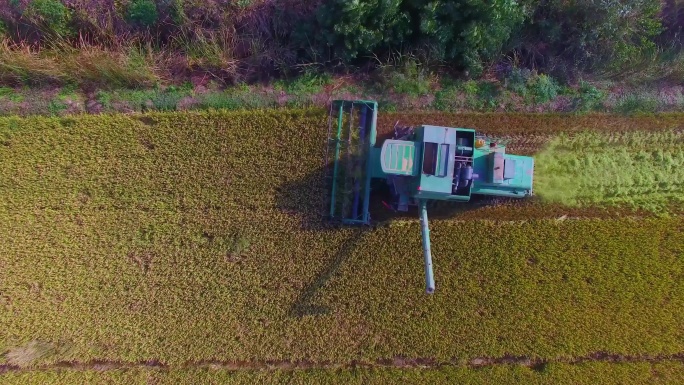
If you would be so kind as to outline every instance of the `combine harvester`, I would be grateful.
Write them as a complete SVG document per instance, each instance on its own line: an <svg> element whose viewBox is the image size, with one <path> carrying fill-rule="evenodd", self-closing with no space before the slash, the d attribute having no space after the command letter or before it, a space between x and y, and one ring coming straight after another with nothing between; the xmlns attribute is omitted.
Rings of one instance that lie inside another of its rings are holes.
<svg viewBox="0 0 684 385"><path fill-rule="evenodd" d="M503 143L478 134L472 129L422 125L415 128L401 128L396 126L393 138L385 140L380 148L376 146L377 101L364 101L337 100L332 103L328 128L328 148L325 165L329 165L332 155L332 167L328 172L330 194L329 219L348 225L370 225L371 221L369 210L371 187L371 180L385 181L389 186L395 201L388 207L397 211L407 211L410 205L419 208L425 267L426 291L431 294L435 291L427 212L427 204L429 200L467 202L475 195L517 198L530 197L532 193L534 159L530 157L507 154Z"/></svg>

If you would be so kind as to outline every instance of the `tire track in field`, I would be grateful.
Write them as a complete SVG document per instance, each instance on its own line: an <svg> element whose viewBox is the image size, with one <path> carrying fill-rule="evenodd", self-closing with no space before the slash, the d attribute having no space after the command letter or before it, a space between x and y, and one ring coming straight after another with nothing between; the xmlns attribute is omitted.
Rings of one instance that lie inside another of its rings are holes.
<svg viewBox="0 0 684 385"><path fill-rule="evenodd" d="M429 219L452 220L457 221L461 220L514 221L581 219L615 219L629 217L635 219L650 219L659 217L658 213L641 209L632 209L626 206L569 206L553 203L547 203L533 197L528 200L522 201L512 198L485 197L475 199L470 202L431 201L428 205ZM61 214L72 217L76 223L84 215L108 213L116 214L120 213L139 214L166 213L171 212L189 214L207 212L205 207L174 210L145 207L110 207L106 209L95 208L84 210L73 209L69 207L51 206L21 205L4 207L0 204L0 212L19 216L28 211ZM371 206L371 219L375 224L395 219L417 219L419 215L417 208L411 206L407 212L394 212L383 207L379 201ZM335 227L321 214L319 218L309 224L311 228L326 228ZM684 208L673 204L668 210L669 215L684 215ZM228 208L211 207L217 213L225 212Z"/></svg>
<svg viewBox="0 0 684 385"><path fill-rule="evenodd" d="M633 209L626 207L583 206L573 207L537 202L522 202L491 199L481 203L434 201L428 207L429 220L468 221L523 222L545 220L574 220L619 219L630 218L636 220L656 219L660 217L658 212ZM117 214L117 213L140 214L179 212L189 215L195 212L205 212L201 210L186 210L172 211L160 209L136 208L120 208L101 210L91 210L81 211L60 207L46 207L23 206L7 208L0 207L0 212L19 217L26 211L51 213L55 215L63 215L69 217L73 222L79 224L84 216L106 213ZM405 212L393 212L377 204L371 208L371 220L375 225L398 220L418 220L419 216L417 207L411 207ZM307 225L307 229L322 229L337 228L335 224L328 221L322 214L316 222L310 220ZM669 215L676 216L684 215L684 207L673 206L667 210ZM217 214L226 210L218 209Z"/></svg>
<svg viewBox="0 0 684 385"><path fill-rule="evenodd" d="M347 363L335 363L327 362L279 360L275 361L215 361L211 360L187 363L183 365L173 366L154 360L135 363L119 361L93 361L87 362L63 361L52 364L24 367L8 364L0 364L0 375L7 373L38 371L58 371L63 370L86 371L112 371L128 369L155 369L170 370L207 369L231 371L294 371L314 369L321 370L393 368L398 369L435 369L448 367L473 369L497 366L514 365L525 367L535 370L542 370L549 364L565 364L576 365L590 362L613 363L617 364L636 363L684 362L684 352L667 355L622 355L603 352L596 352L591 354L567 359L541 359L537 358L508 356L496 358L486 357L473 358L469 360L455 359L447 361L438 361L433 358L426 357L418 358L409 358L400 356L372 361L358 361L354 360Z"/></svg>
<svg viewBox="0 0 684 385"><path fill-rule="evenodd" d="M684 132L684 113L679 116L648 116L634 117L614 115L601 115L567 116L536 114L461 114L430 112L420 113L380 113L378 117L378 146L385 139L392 137L395 124L414 127L423 124L429 124L453 127L473 128L479 133L490 135L507 141L509 152L521 155L532 155L541 150L554 138L561 134L571 135L587 131L609 135L633 132L670 132L681 136Z"/></svg>
<svg viewBox="0 0 684 385"><path fill-rule="evenodd" d="M564 114L506 113L459 113L430 111L416 112L384 112L380 110L377 123L379 138L393 130L394 124L398 121L400 125L416 126L426 124L454 127L473 128L480 132L496 136L505 135L515 135L528 136L578 132L587 130L591 131L609 133L644 131L652 132L684 129L684 114L662 114L639 116L628 116L612 114L588 114L584 115Z"/></svg>
<svg viewBox="0 0 684 385"><path fill-rule="evenodd" d="M518 201L513 198L494 198L486 197L475 201L465 203L459 202L433 201L428 206L428 214L431 220L470 221L480 220L502 222L520 222L542 220L568 220L623 219L628 217L637 220L659 218L659 213L642 209L632 209L626 206L566 206L561 204L547 203L533 198L527 201ZM381 222L398 219L417 220L419 214L416 208L412 207L406 212L389 212L378 205L371 210L371 218ZM670 215L684 215L684 208L673 205L667 209Z"/></svg>

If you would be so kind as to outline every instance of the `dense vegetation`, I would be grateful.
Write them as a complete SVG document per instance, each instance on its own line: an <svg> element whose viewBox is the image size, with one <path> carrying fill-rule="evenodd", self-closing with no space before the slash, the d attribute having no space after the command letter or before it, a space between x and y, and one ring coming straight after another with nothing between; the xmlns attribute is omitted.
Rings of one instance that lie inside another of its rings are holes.
<svg viewBox="0 0 684 385"><path fill-rule="evenodd" d="M584 72L608 75L633 75L635 70L650 74L649 78L681 76L681 49L682 9L680 2L653 0L603 1L593 0L566 1L462 0L441 0L428 3L412 0L377 1L261 0L127 0L123 1L11 0L0 5L0 31L6 38L5 50L15 51L26 45L43 49L49 47L97 62L107 62L91 52L113 55L139 77L131 80L133 85L145 81L151 71L160 76L182 77L200 71L229 82L291 72L298 65L330 69L341 66L348 69L375 63L405 63L404 58L416 57L423 65L444 66L476 76L491 68L506 76L519 65L571 79ZM0 66L0 79L7 81L23 80L16 62ZM138 56L146 57L145 65L135 61ZM90 55L69 47L91 51Z"/></svg>
<svg viewBox="0 0 684 385"><path fill-rule="evenodd" d="M331 228L320 217L326 195L321 170L325 117L323 111L301 111L165 113L61 118L0 118L0 196L0 323L4 326L0 338L1 362L23 366L67 360L82 361L99 360L136 363L154 359L177 367L188 362L298 360L347 364L352 360L371 361L399 356L429 357L437 362L485 357L523 356L552 360L586 356L598 352L632 355L668 355L684 351L680 320L683 315L682 218L632 218L538 219L457 221L450 219L432 221L433 247L439 296L424 296L419 224L415 218L394 221L373 229ZM549 134L567 127L548 125Z"/></svg>

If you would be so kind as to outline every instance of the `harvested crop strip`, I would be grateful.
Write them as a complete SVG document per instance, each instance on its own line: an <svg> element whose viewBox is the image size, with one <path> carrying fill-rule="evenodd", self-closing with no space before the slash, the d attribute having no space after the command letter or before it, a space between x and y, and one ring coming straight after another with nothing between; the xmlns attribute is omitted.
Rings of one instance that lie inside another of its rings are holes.
<svg viewBox="0 0 684 385"><path fill-rule="evenodd" d="M153 360L172 365L206 361L258 361L281 360L342 363L358 360L372 361L399 356L443 360L514 356L550 359L583 356L602 351L634 355L675 354L684 351L684 336L680 321L684 315L684 239L684 222L681 218L491 221L434 220L431 224L438 295L425 297L419 223L414 219L372 229L332 228L321 219L326 194L322 168L326 117L317 111L264 111L232 113L218 112L81 117L66 119L0 119L0 326L0 362L26 367L63 361L87 362L94 360L137 363Z"/></svg>
<svg viewBox="0 0 684 385"><path fill-rule="evenodd" d="M473 128L482 133L504 139L509 142L508 148L514 153L524 155L533 155L542 150L560 133L572 134L586 132L602 133L657 132L682 131L684 127L684 114L676 113L628 117L616 115L598 114L591 114L578 116L573 114L512 114L490 113L436 113L432 112L386 113L381 112L378 121L379 138L386 138L392 134L395 123L414 126L425 124L439 125L453 127Z"/></svg>
<svg viewBox="0 0 684 385"><path fill-rule="evenodd" d="M655 211L664 211L668 205L684 202L684 151L680 148L684 142L684 134L680 132L636 132L616 134L606 134L586 132L572 136L562 135L552 141L548 148L535 156L535 192L547 201L576 205L586 204L621 205Z"/></svg>
<svg viewBox="0 0 684 385"><path fill-rule="evenodd" d="M588 131L609 133L643 131L648 132L668 130L682 130L684 126L684 113L673 113L627 117L618 115L602 114L595 114L579 115L572 114L504 113L446 113L420 112L384 113L381 109L378 119L378 129L380 134L392 132L395 123L399 121L401 125L412 125L429 124L453 127L473 128L490 135L503 136L516 135L514 136L532 137L563 132L568 133L576 133Z"/></svg>

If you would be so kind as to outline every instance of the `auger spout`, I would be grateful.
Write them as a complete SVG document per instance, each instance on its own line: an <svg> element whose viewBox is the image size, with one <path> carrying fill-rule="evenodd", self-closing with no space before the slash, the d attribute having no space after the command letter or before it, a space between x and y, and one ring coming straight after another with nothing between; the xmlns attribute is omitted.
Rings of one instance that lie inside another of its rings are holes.
<svg viewBox="0 0 684 385"><path fill-rule="evenodd" d="M427 212L427 201L423 200L420 200L420 216L422 239L424 255L425 274L426 286L426 292L431 295L435 290L435 285L433 271L431 253L429 231Z"/></svg>

